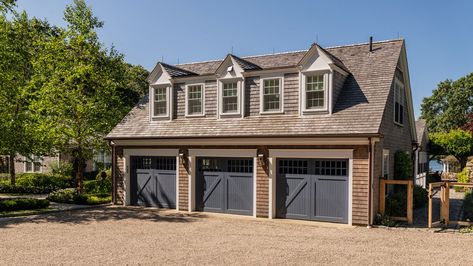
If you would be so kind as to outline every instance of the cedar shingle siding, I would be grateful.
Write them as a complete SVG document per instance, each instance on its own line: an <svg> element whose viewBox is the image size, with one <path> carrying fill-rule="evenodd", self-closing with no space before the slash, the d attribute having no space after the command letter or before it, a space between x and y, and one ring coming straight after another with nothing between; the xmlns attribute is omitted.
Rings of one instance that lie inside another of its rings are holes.
<svg viewBox="0 0 473 266"><path fill-rule="evenodd" d="M218 118L217 79L215 72L221 64L221 60L172 66L161 64L170 76L178 79L172 87L172 118L168 121L150 121L148 96L144 97L134 109L108 134L107 138L118 142L127 139L129 146L115 146L114 189L114 204L124 204L125 182L123 148L146 149L179 149L183 153L178 165L178 205L180 210L188 210L190 201L189 192L195 188L190 187L189 177L196 166L191 166L186 152L190 149L256 149L258 155L263 155L263 165L259 156L255 166L255 189L256 193L255 216L268 217L271 212L270 191L268 162L270 149L353 150L352 201L352 224L365 225L369 223L370 168L373 168L372 214L376 213L378 206L379 177L382 173L382 149L389 149L391 154L390 173L393 173L394 153L398 150L409 152L416 137L413 133L410 95L405 94L404 125L394 125L394 92L393 81L396 76L408 83L400 59L405 55L404 40L396 40L373 43L373 51L368 51L368 44L343 46L324 49L318 46L332 61L332 95L328 95L333 107L328 113L300 114L301 86L299 64L308 51L291 52L271 55L245 57L229 56L244 72L242 118ZM260 114L261 94L261 77L284 77L283 94L284 114ZM197 83L204 83L205 117L185 117L185 91L186 79L180 77L190 77L194 80L199 80L199 74L204 76ZM324 138L341 140L351 138L362 139L364 144L335 141L323 145L281 144L257 144L246 141L256 137L268 140L275 138L300 141L302 137L315 141ZM201 139L222 140L222 137L235 139L240 145L230 141L221 146L210 144L200 144ZM371 140L375 141L372 153L373 165L369 162ZM178 140L188 144L169 144L168 140ZM278 69L274 75L265 75L273 69ZM142 138L156 143L147 145Z"/></svg>

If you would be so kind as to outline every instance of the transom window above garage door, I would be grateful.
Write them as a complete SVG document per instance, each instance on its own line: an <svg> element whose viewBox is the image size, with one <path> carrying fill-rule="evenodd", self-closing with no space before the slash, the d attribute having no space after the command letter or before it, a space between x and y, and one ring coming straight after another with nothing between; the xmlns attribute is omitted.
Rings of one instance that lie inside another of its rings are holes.
<svg viewBox="0 0 473 266"><path fill-rule="evenodd" d="M136 170L137 169L149 169L170 170L176 170L176 158L174 157L155 157L135 156L137 157L133 157L133 164Z"/></svg>
<svg viewBox="0 0 473 266"><path fill-rule="evenodd" d="M253 171L253 159L239 158L233 158L229 159L223 158L201 158L200 168L199 171L219 172L252 173Z"/></svg>
<svg viewBox="0 0 473 266"><path fill-rule="evenodd" d="M278 174L313 174L317 175L338 176L345 176L348 174L347 169L348 169L347 160L331 159L279 159L278 162Z"/></svg>

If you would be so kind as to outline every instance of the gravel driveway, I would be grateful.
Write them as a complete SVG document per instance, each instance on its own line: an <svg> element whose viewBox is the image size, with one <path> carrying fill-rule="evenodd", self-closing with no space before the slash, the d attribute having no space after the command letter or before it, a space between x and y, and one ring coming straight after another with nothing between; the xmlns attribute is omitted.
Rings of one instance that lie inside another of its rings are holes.
<svg viewBox="0 0 473 266"><path fill-rule="evenodd" d="M107 207L99 209L82 210L28 217L0 219L0 265L24 264L90 264L94 265L111 264L293 264L338 264L347 263L351 265L382 264L440 264L473 265L473 255L466 251L473 243L473 236L456 233L436 233L422 229L368 229L361 227L333 226L310 222L259 219L198 213L180 213L137 208Z"/></svg>

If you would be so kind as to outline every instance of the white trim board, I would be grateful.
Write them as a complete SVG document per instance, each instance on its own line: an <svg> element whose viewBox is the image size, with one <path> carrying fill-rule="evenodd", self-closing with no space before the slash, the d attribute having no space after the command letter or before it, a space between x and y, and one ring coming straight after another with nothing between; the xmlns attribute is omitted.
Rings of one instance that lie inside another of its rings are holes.
<svg viewBox="0 0 473 266"><path fill-rule="evenodd" d="M255 149L189 149L189 156L202 157L256 157L257 155L257 150Z"/></svg>
<svg viewBox="0 0 473 266"><path fill-rule="evenodd" d="M349 201L348 204L348 224L352 226L353 192L353 149L269 149L270 176L269 177L269 210L268 218L272 219L276 217L276 169L276 164L277 158L309 158L348 159L349 163L348 170L349 174L348 178L349 180L348 187L349 185L348 194Z"/></svg>
<svg viewBox="0 0 473 266"><path fill-rule="evenodd" d="M179 210L178 192L179 188L179 149L123 149L124 158L124 162L122 171L125 173L124 179L124 183L125 195L124 205L131 205L130 176L130 156L157 156L176 157L176 209Z"/></svg>

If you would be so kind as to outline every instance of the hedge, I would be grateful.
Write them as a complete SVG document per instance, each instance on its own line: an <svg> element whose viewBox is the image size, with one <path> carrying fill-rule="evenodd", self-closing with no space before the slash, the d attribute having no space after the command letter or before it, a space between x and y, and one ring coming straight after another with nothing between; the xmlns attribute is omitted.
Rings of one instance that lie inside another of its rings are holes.
<svg viewBox="0 0 473 266"><path fill-rule="evenodd" d="M43 209L49 207L49 201L44 199L22 198L17 198L15 199L4 199L0 200L0 211L13 211L26 210Z"/></svg>

